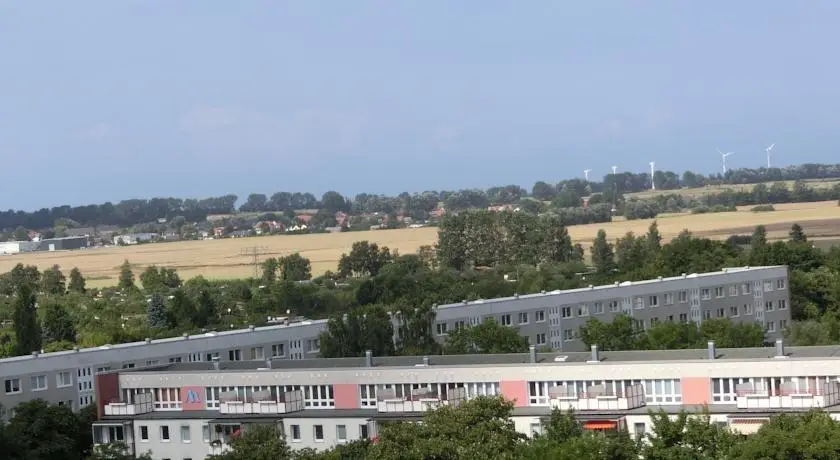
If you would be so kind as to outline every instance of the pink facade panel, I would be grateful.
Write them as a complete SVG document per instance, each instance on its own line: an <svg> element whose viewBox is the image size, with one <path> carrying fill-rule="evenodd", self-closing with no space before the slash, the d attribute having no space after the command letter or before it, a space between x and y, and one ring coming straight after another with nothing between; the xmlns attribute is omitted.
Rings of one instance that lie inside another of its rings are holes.
<svg viewBox="0 0 840 460"><path fill-rule="evenodd" d="M508 400L513 402L516 407L528 407L528 381L500 381L500 393Z"/></svg>
<svg viewBox="0 0 840 460"><path fill-rule="evenodd" d="M336 409L354 409L360 407L360 398L358 385L354 384L334 384L333 389Z"/></svg>
<svg viewBox="0 0 840 460"><path fill-rule="evenodd" d="M683 404L688 405L704 405L708 403L710 398L710 379L707 377L683 377L681 380L681 387L683 400Z"/></svg>
<svg viewBox="0 0 840 460"><path fill-rule="evenodd" d="M205 388L200 386L187 386L180 389L180 394L184 412L185 411L192 411L205 410L205 403L204 399L205 395Z"/></svg>

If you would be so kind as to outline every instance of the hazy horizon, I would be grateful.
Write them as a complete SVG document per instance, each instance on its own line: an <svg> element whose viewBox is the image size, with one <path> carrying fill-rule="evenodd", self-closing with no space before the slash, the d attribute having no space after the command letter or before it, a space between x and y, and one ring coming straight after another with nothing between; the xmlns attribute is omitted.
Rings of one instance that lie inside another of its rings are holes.
<svg viewBox="0 0 840 460"><path fill-rule="evenodd" d="M831 44L840 41L840 3L821 0L800 3L777 0L718 3L679 3L662 0L589 2L426 2L361 0L350 3L255 0L236 4L214 1L94 0L82 2L0 2L0 58L5 65L0 84L0 155L9 171L0 183L1 208L29 210L68 204L73 206L159 196L204 197L235 193L242 200L250 193L338 191L350 197L360 192L388 194L519 184L528 190L538 180L553 183L590 172L599 181L615 163L621 171L646 172L652 159L662 171L712 173L721 170L717 149L737 152L727 160L730 168L765 166L764 147L775 142L774 166L808 163L839 163L834 154L840 144L838 65L831 63Z"/></svg>

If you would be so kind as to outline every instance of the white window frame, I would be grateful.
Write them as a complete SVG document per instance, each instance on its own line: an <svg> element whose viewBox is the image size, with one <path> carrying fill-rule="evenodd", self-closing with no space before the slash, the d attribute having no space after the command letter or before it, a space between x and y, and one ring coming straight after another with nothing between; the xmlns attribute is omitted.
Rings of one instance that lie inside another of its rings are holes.
<svg viewBox="0 0 840 460"><path fill-rule="evenodd" d="M529 323L529 317L528 312L519 312L518 317L518 322L520 325L524 325Z"/></svg>
<svg viewBox="0 0 840 460"><path fill-rule="evenodd" d="M169 429L169 425L160 425L159 430L159 437L161 442L171 442L171 430ZM164 430L166 435L164 438Z"/></svg>
<svg viewBox="0 0 840 460"><path fill-rule="evenodd" d="M317 409L326 409L335 407L335 401L333 385L308 385L303 386L304 398L304 404L306 408Z"/></svg>
<svg viewBox="0 0 840 460"><path fill-rule="evenodd" d="M277 343L279 344L273 344L271 350L272 358L281 358L285 357L286 353L285 348L285 344L281 343Z"/></svg>
<svg viewBox="0 0 840 460"><path fill-rule="evenodd" d="M44 374L40 375L30 376L30 383L31 391L35 392L44 391L48 389L48 385L47 376Z"/></svg>
<svg viewBox="0 0 840 460"><path fill-rule="evenodd" d="M61 371L56 376L56 388L62 388L66 387L73 386L73 380L72 373L68 371ZM66 381L63 381L62 376L66 376L67 377Z"/></svg>
<svg viewBox="0 0 840 460"><path fill-rule="evenodd" d="M190 425L182 424L179 431L180 433L181 442L184 443L191 443L191 429Z"/></svg>
<svg viewBox="0 0 840 460"><path fill-rule="evenodd" d="M538 310L536 311L535 312L535 322L540 323L545 322L545 311L543 310Z"/></svg>
<svg viewBox="0 0 840 460"><path fill-rule="evenodd" d="M4 386L5 394L18 394L22 392L22 390L20 378L9 378L4 380Z"/></svg>
<svg viewBox="0 0 840 460"><path fill-rule="evenodd" d="M360 403L361 407L377 407L377 394L376 389L377 385L373 384L358 384L360 396Z"/></svg>
<svg viewBox="0 0 840 460"><path fill-rule="evenodd" d="M322 443L325 442L325 435L324 426L321 424L314 424L313 427L313 440L318 443ZM319 428L320 430L320 437L319 434Z"/></svg>

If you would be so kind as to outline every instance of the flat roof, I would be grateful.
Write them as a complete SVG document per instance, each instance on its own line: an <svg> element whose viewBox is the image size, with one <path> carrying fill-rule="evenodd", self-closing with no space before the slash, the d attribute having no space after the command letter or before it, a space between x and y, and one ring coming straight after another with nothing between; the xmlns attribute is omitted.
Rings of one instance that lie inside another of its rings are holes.
<svg viewBox="0 0 840 460"><path fill-rule="evenodd" d="M567 295L586 292L601 291L632 286L641 286L666 282L690 279L705 279L718 276L774 269L787 268L783 265L775 266L757 266L727 267L719 271L700 273L683 274L679 276L669 277L661 277L647 280L616 282L612 284L600 285L591 285L587 287L581 288L563 290L545 291L539 293L518 295L488 299L482 299L439 305L435 308L444 309L458 307L465 305L494 303L537 298L547 296Z"/></svg>
<svg viewBox="0 0 840 460"><path fill-rule="evenodd" d="M346 368L350 369L367 367L365 357L353 357L351 358L323 358L296 360L282 359L266 361L218 361L219 371L232 373L265 369L280 370L336 369ZM615 351L603 351L599 353L600 361L607 364L639 362L702 361L708 360L708 348L700 349ZM531 364L530 353L508 354L440 355L428 355L429 366L491 366ZM776 347L759 347L757 348L724 348L716 349L716 361L764 361L776 356ZM211 362L195 362L191 363L175 363L129 369L110 371L123 373L166 372L177 373L214 371L216 365ZM840 346L811 346L807 347L785 347L786 359L840 359ZM537 354L536 364L555 365L566 363L584 363L590 360L592 356L591 352L552 352ZM371 358L373 367L403 367L412 368L424 365L424 356L389 356Z"/></svg>

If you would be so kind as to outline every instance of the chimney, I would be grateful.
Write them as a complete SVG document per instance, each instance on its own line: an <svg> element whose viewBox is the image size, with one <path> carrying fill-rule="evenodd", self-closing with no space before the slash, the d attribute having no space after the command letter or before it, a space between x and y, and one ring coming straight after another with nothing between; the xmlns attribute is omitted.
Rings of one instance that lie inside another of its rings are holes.
<svg viewBox="0 0 840 460"><path fill-rule="evenodd" d="M428 367L429 365L429 358L428 356L424 356L423 359L423 365Z"/></svg>
<svg viewBox="0 0 840 460"><path fill-rule="evenodd" d="M537 361L537 354L536 347L533 345L529 346L530 363L535 364Z"/></svg>
<svg viewBox="0 0 840 460"><path fill-rule="evenodd" d="M786 357L783 339L779 338L780 339L777 339L775 343L776 353L775 357L778 358L784 358Z"/></svg>
<svg viewBox="0 0 840 460"><path fill-rule="evenodd" d="M213 365L215 371L219 371L220 369L220 363L219 358L218 356L214 356L212 359Z"/></svg>
<svg viewBox="0 0 840 460"><path fill-rule="evenodd" d="M372 351L370 350L366 350L365 355L365 363L366 367L372 367Z"/></svg>
<svg viewBox="0 0 840 460"><path fill-rule="evenodd" d="M592 346L591 344L591 357L589 363L596 363L600 362L600 357L599 348L597 344L593 344Z"/></svg>
<svg viewBox="0 0 840 460"><path fill-rule="evenodd" d="M269 359L266 359L266 368L271 369L272 369L272 361L269 357Z"/></svg>
<svg viewBox="0 0 840 460"><path fill-rule="evenodd" d="M716 346L714 341L708 341L707 345L708 355L708 359L711 360L715 360L716 358Z"/></svg>

